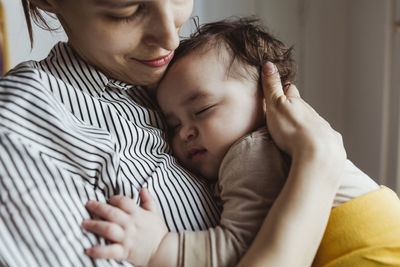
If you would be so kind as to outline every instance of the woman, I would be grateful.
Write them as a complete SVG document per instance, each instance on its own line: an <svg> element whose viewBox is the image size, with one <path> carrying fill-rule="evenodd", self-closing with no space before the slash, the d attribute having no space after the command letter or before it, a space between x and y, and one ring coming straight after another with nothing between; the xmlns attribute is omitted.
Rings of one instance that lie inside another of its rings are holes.
<svg viewBox="0 0 400 267"><path fill-rule="evenodd" d="M144 0L139 2L120 0L22 0L27 14L37 15L38 9L56 14L69 38L68 44L58 43L45 60L38 62L24 62L0 80L0 162L1 230L0 261L6 266L53 266L57 265L88 266L114 266L119 264L113 261L93 261L84 255L84 248L105 242L81 230L81 221L89 216L83 205L90 199L105 201L112 195L123 194L138 200L138 191L145 186L156 197L164 218L170 230L200 230L215 225L219 213L205 185L179 166L168 153L169 149L159 128L164 129L164 125L151 97L151 90L161 78L179 43L178 33L183 23L189 18L193 4L192 0ZM293 84L284 95L279 77L273 65L266 64L263 80L265 95L269 107L267 123L277 144L292 157L292 166L287 183L273 207L253 245L241 261L243 266L267 265L282 266L310 265L323 234L334 195L339 185L345 154L340 136L301 99ZM329 163L323 158L330 154Z"/></svg>

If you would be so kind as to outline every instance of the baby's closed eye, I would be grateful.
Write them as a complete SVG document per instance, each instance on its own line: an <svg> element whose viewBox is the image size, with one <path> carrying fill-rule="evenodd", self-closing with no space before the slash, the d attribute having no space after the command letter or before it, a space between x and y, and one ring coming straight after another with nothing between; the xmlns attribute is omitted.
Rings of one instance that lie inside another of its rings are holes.
<svg viewBox="0 0 400 267"><path fill-rule="evenodd" d="M195 116L200 116L209 112L213 110L211 109L214 109L216 105L209 105L211 106L207 106L202 108L195 112L194 113Z"/></svg>

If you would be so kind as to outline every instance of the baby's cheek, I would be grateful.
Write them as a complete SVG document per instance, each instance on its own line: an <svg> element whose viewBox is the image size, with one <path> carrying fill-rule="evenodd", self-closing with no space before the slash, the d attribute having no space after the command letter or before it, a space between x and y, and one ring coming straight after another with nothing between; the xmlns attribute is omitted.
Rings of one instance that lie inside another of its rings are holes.
<svg viewBox="0 0 400 267"><path fill-rule="evenodd" d="M172 138L172 142L171 143L173 155L177 158L182 162L184 159L184 155L182 145L178 138Z"/></svg>

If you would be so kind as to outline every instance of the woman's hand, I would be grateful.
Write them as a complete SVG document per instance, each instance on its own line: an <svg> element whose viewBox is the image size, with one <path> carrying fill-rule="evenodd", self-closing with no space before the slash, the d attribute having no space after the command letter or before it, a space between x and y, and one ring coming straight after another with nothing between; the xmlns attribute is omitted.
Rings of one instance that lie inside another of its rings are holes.
<svg viewBox="0 0 400 267"><path fill-rule="evenodd" d="M343 146L342 136L339 133L332 129L328 122L318 115L316 111L302 99L296 87L291 84L285 86L285 93L282 87L280 78L276 67L272 63L267 62L264 67L262 74L262 79L264 95L266 103L266 115L268 128L274 140L279 147L293 158L299 158L320 157L333 159L338 158L342 159L346 157L346 153Z"/></svg>
<svg viewBox="0 0 400 267"><path fill-rule="evenodd" d="M123 196L114 196L109 199L109 204L102 203L95 201L88 201L86 207L90 213L99 216L105 220L85 220L82 224L83 228L113 242L112 244L104 246L98 246L86 249L85 252L88 256L95 258L110 258L120 260L126 260L138 266L147 266L152 257L156 254L160 244L169 231L158 213L157 206L154 200L146 189L141 189L140 194L142 202L142 207L137 206L130 198Z"/></svg>
<svg viewBox="0 0 400 267"><path fill-rule="evenodd" d="M282 87L279 74L273 64L267 63L263 70L262 79L266 106L267 124L271 135L278 146L291 156L292 160L288 177L284 186L278 197L275 201L251 246L241 260L238 266L254 267L259 266L311 266L326 227L334 197L340 184L346 157L341 136L302 99L294 85L289 85L285 93Z"/></svg>

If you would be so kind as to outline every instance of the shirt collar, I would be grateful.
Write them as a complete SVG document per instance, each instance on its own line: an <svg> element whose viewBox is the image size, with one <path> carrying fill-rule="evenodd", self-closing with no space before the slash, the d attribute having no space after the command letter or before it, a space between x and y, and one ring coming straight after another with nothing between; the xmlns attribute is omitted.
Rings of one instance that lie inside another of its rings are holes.
<svg viewBox="0 0 400 267"><path fill-rule="evenodd" d="M123 90L127 90L132 88L133 86L133 85L120 81L113 79L109 79L108 82L108 86L116 88Z"/></svg>
<svg viewBox="0 0 400 267"><path fill-rule="evenodd" d="M47 71L50 71L53 75L67 83L71 84L74 88L78 88L87 93L95 97L101 97L105 90L110 87L125 90L131 89L134 86L127 83L110 78L94 67L85 62L72 48L70 45L64 42L60 42L54 46L47 58L40 62L41 66L46 66Z"/></svg>

